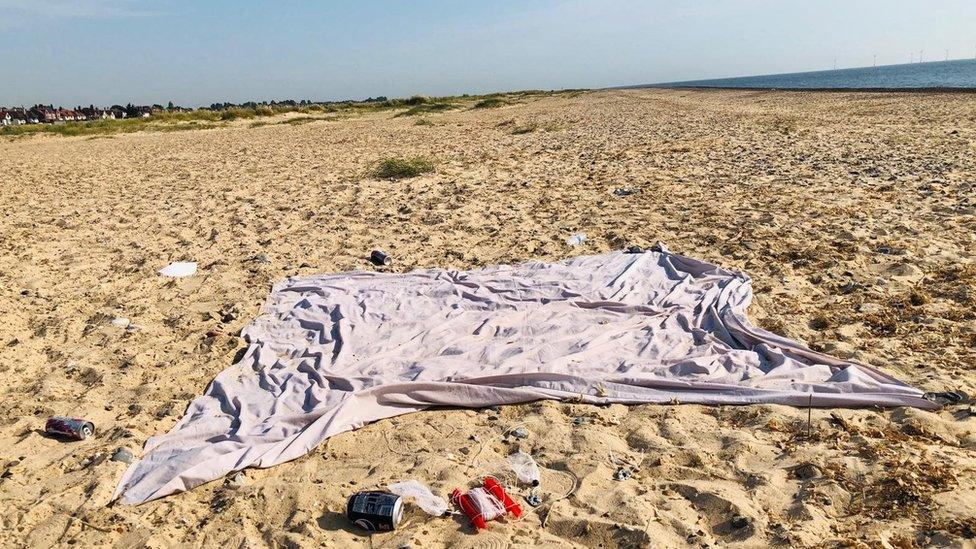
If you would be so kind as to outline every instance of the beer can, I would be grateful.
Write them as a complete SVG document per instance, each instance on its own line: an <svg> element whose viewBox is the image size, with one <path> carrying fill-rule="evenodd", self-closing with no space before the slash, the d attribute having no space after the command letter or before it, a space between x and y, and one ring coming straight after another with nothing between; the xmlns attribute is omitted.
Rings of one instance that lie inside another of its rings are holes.
<svg viewBox="0 0 976 549"><path fill-rule="evenodd" d="M352 495L349 499L347 505L347 517L354 524L370 532L382 532L394 530L402 519L403 510L401 497L392 493L380 491L364 491Z"/></svg>
<svg viewBox="0 0 976 549"><path fill-rule="evenodd" d="M390 257L384 252L380 250L373 250L370 255L370 261L374 264L378 266L383 266L390 265L392 261Z"/></svg>
<svg viewBox="0 0 976 549"><path fill-rule="evenodd" d="M55 416L47 420L45 427L45 431L50 434L72 439L77 440L83 440L94 435L94 425L92 422L82 419Z"/></svg>

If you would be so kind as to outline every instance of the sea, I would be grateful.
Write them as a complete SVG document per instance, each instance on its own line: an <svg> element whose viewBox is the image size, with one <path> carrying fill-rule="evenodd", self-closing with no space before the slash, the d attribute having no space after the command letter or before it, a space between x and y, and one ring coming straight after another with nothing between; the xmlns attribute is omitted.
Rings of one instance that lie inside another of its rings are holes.
<svg viewBox="0 0 976 549"><path fill-rule="evenodd" d="M636 87L686 87L772 89L916 89L935 88L976 89L976 59L969 59L881 66L780 74L662 83Z"/></svg>

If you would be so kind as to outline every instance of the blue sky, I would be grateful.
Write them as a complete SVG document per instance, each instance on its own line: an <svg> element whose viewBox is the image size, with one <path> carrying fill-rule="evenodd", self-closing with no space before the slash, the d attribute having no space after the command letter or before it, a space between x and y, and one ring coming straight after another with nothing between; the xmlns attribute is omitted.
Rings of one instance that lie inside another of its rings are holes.
<svg viewBox="0 0 976 549"><path fill-rule="evenodd" d="M0 0L0 105L54 104L175 103L193 106L214 102L295 98L319 100L420 94L439 95L523 89L600 87L730 76L829 69L836 57L838 67L869 66L877 54L879 65L908 62L910 53L924 49L927 60L976 55L976 0L700 0L692 2L644 0L353 1L161 0Z"/></svg>

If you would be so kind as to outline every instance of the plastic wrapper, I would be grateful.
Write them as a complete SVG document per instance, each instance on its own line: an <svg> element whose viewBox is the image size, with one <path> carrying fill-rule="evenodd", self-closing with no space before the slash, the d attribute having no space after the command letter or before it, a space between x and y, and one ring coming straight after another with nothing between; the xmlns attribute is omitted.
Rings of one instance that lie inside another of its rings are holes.
<svg viewBox="0 0 976 549"><path fill-rule="evenodd" d="M540 473L538 467L532 456L522 451L518 451L508 456L508 465L514 471L520 482L537 486L539 483Z"/></svg>
<svg viewBox="0 0 976 549"><path fill-rule="evenodd" d="M428 487L416 480L412 479L388 485L387 489L391 492L404 498L411 498L423 510L430 515L435 516L442 516L447 513L448 507L446 500L433 494Z"/></svg>

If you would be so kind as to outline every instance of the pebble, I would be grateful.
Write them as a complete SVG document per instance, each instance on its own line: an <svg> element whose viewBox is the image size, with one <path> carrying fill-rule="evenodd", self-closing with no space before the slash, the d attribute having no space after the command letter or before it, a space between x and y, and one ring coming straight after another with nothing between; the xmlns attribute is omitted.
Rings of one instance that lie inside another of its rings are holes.
<svg viewBox="0 0 976 549"><path fill-rule="evenodd" d="M882 311L882 307L875 303L863 303L858 309L859 312L865 314L877 314Z"/></svg>
<svg viewBox="0 0 976 549"><path fill-rule="evenodd" d="M255 255L252 260L256 262L261 264L265 264L270 263L270 261L267 255L263 253Z"/></svg>
<svg viewBox="0 0 976 549"><path fill-rule="evenodd" d="M747 518L740 515L736 515L731 518L729 523L733 528L738 529L744 528L750 525L750 520Z"/></svg>
<svg viewBox="0 0 976 549"><path fill-rule="evenodd" d="M797 479L806 480L822 476L822 471L815 465L811 463L806 463L793 468L793 474Z"/></svg>
<svg viewBox="0 0 976 549"><path fill-rule="evenodd" d="M518 427L511 432L511 435L519 439L523 439L528 437L528 431L522 427Z"/></svg>
<svg viewBox="0 0 976 549"><path fill-rule="evenodd" d="M124 447L120 447L115 451L111 457L111 461L122 462L122 463L131 464L134 458L133 454L129 449Z"/></svg>

